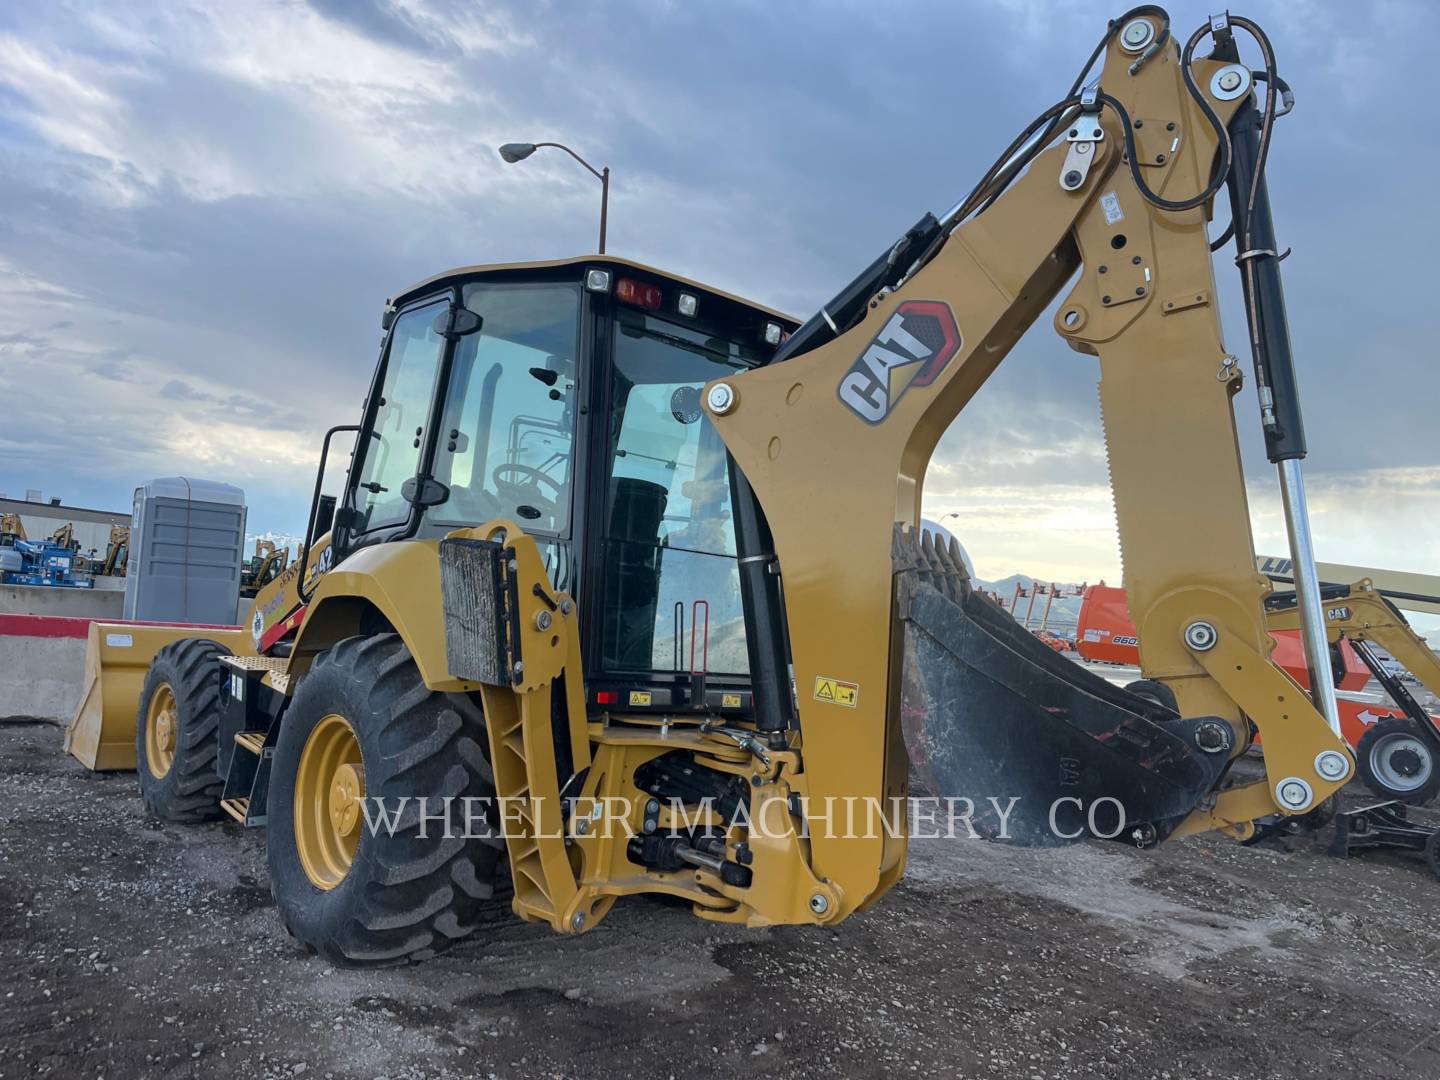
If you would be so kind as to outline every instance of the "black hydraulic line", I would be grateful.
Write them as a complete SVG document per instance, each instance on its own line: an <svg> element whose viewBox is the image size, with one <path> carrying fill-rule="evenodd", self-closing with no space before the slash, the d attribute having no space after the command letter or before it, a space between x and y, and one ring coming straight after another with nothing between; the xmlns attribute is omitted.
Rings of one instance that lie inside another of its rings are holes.
<svg viewBox="0 0 1440 1080"><path fill-rule="evenodd" d="M1232 216L1237 225L1239 251L1237 255L1245 285L1245 303L1268 458L1272 463L1305 457L1307 452L1289 332L1272 213L1261 159L1263 115L1251 99L1242 106L1230 123L1233 163L1229 179Z"/></svg>
<svg viewBox="0 0 1440 1080"><path fill-rule="evenodd" d="M1234 220L1229 222L1224 230L1218 238L1211 242L1210 249L1213 252L1217 252L1225 246L1234 235L1235 229Z"/></svg>
<svg viewBox="0 0 1440 1080"><path fill-rule="evenodd" d="M1436 727L1436 722L1416 700L1399 678L1389 672L1374 654L1366 641L1348 639L1353 649L1393 701L1417 728L1422 739L1429 745L1433 753L1440 755L1440 733Z"/></svg>
<svg viewBox="0 0 1440 1080"><path fill-rule="evenodd" d="M1396 590L1377 586L1375 591L1388 600L1399 600L1432 604L1440 604L1440 596ZM1274 583L1294 585L1293 577L1275 573L1268 573L1264 576ZM1350 583L1332 582L1321 581L1321 587L1328 589L1346 589L1346 592L1337 594L1337 598L1348 594ZM1267 603L1282 594L1272 593ZM1293 593L1283 594L1293 596Z"/></svg>
<svg viewBox="0 0 1440 1080"><path fill-rule="evenodd" d="M922 218L833 298L791 335L768 362L775 363L809 351L832 339L849 327L861 314L870 300L880 289L897 281L907 270L918 255L940 231L940 225L933 215L927 212Z"/></svg>
<svg viewBox="0 0 1440 1080"><path fill-rule="evenodd" d="M793 704L783 606L778 575L772 571L776 561L773 540L758 501L746 477L732 459L730 464L732 509L734 514L739 580L757 730L768 733L781 732L792 727Z"/></svg>

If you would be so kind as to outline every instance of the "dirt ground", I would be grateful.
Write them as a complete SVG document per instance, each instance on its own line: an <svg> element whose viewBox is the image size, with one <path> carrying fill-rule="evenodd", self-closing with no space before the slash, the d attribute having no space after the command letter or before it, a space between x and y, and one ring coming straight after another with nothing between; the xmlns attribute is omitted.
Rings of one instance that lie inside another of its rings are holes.
<svg viewBox="0 0 1440 1080"><path fill-rule="evenodd" d="M1440 1075L1440 1008L1433 993L1440 968L1440 884L1419 861L1400 855L1333 860L1312 840L1249 848L1209 837L1177 841L1150 852L1097 844L1040 853L971 841L921 841L913 845L909 876L879 906L833 929L789 928L750 931L706 924L674 904L627 899L596 931L571 939L516 921L502 903L477 936L426 965L379 973L338 970L301 954L279 926L265 877L262 833L233 826L173 827L146 819L131 774L92 775L62 753L57 727L0 723L0 1076L293 1078L834 1076L1091 1077L1417 1077Z"/></svg>

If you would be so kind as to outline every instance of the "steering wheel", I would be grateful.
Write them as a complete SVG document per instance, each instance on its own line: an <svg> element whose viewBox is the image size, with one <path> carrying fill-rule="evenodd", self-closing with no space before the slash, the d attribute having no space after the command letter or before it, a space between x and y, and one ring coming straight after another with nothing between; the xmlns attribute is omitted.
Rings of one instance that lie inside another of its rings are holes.
<svg viewBox="0 0 1440 1080"><path fill-rule="evenodd" d="M535 507L545 513L553 514L564 491L564 484L537 468L516 462L498 465L492 474L492 481L502 497L513 505L544 503ZM543 485L554 492L553 497L548 497L539 490ZM511 473L520 475L518 479L509 479Z"/></svg>

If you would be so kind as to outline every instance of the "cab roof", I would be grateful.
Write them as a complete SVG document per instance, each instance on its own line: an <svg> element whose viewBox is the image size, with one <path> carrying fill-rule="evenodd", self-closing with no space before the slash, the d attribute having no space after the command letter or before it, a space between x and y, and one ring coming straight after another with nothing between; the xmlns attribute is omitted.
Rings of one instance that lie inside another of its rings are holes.
<svg viewBox="0 0 1440 1080"><path fill-rule="evenodd" d="M405 289L387 302L387 306L395 306L448 280L496 273L559 268L570 266L605 266L635 270L726 299L790 324L792 328L800 324L800 320L789 314L694 280L632 260L609 255L577 255L564 259L472 265L455 268L433 275Z"/></svg>

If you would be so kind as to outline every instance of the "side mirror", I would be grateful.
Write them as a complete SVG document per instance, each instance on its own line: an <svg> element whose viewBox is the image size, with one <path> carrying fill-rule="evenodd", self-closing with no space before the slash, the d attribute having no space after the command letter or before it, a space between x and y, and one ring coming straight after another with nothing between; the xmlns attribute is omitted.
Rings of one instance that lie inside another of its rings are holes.
<svg viewBox="0 0 1440 1080"><path fill-rule="evenodd" d="M323 495L319 498L314 529L314 536L319 537L331 531L334 523L337 500L335 495Z"/></svg>
<svg viewBox="0 0 1440 1080"><path fill-rule="evenodd" d="M408 502L421 508L442 504L449 498L450 490L446 485L430 477L412 477L404 482L401 489L401 496Z"/></svg>
<svg viewBox="0 0 1440 1080"><path fill-rule="evenodd" d="M432 331L440 336L457 339L479 331L484 323L480 315L465 307L457 307L452 305L438 314L432 324Z"/></svg>

